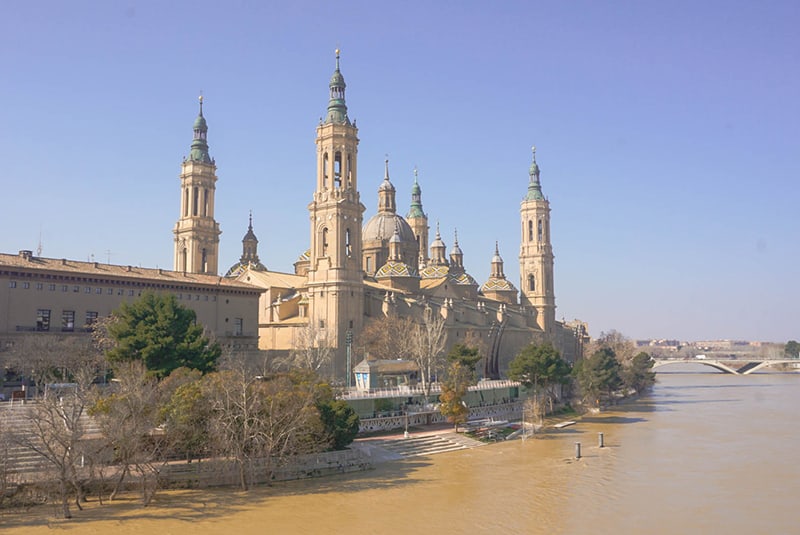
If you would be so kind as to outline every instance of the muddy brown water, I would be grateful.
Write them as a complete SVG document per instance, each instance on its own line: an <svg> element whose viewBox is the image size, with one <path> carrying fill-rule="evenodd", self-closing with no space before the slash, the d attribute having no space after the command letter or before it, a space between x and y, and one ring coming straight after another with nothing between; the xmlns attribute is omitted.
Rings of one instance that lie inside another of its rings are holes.
<svg viewBox="0 0 800 535"><path fill-rule="evenodd" d="M25 515L0 515L0 532L31 535L57 532L88 534L180 534L323 533L327 534L422 533L800 533L800 414L800 374L756 374L742 377L713 373L690 373L679 371L658 374L659 383L650 395L581 420L577 424L524 442L518 440L479 448L383 464L369 472L282 484L245 493L229 489L161 493L153 507L140 508L132 495L120 503L100 507L93 505L70 521L47 519L54 511L44 506ZM581 442L582 459L574 460L575 442ZM599 432L604 434L605 448L598 448Z"/></svg>

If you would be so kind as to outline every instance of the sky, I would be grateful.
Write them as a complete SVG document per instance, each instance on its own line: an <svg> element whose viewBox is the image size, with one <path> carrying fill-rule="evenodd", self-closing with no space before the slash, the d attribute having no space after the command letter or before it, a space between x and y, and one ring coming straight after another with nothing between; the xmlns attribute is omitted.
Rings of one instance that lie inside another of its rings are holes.
<svg viewBox="0 0 800 535"><path fill-rule="evenodd" d="M64 1L4 0L0 20L0 192L0 252L42 248L42 256L172 269L173 228L180 212L180 163L189 151L201 91L211 153L217 162L216 219L221 226L220 272L237 262L251 209L261 260L269 269L288 272L309 243L308 206L315 186L315 129L328 104L328 84L339 47L349 115L359 127L358 179L366 220L377 212L377 195L387 155L399 211L407 213L415 166L433 235L438 221L449 252L456 229L467 271L483 284L497 240L508 278L519 287L520 202L526 193L532 146L536 146L543 190L550 202L557 318L586 320L592 336L614 329L632 338L785 340L800 339L800 211L798 207L800 159L800 3L793 1L464 1L352 2Z"/></svg>

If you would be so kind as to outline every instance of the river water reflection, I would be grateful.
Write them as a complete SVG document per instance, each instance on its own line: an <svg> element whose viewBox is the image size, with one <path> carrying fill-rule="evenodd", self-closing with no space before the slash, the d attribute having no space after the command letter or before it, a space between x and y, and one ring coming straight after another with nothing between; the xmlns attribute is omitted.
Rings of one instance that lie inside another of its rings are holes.
<svg viewBox="0 0 800 535"><path fill-rule="evenodd" d="M749 376L675 372L658 374L658 383L650 396L582 420L576 425L523 442L518 440L486 447L379 465L376 470L320 480L294 482L245 494L227 490L164 494L155 508L132 508L122 516L106 506L89 521L77 520L57 527L77 533L227 533L510 533L797 533L800 520L800 465L796 455L800 433L800 374L754 374ZM582 442L583 459L574 461L574 442ZM43 533L51 530L29 527L12 533ZM597 448L599 432L604 433L606 448Z"/></svg>

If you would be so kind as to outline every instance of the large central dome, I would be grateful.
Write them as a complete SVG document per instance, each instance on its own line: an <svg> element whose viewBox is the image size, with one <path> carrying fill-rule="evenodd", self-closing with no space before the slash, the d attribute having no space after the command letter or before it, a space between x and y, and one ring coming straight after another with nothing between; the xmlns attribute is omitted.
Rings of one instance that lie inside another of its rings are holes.
<svg viewBox="0 0 800 535"><path fill-rule="evenodd" d="M362 230L362 238L364 241L383 240L389 240L393 235L396 228L402 242L415 242L416 238L413 231L410 226L404 218L396 213L387 212L383 212L375 215L365 224Z"/></svg>

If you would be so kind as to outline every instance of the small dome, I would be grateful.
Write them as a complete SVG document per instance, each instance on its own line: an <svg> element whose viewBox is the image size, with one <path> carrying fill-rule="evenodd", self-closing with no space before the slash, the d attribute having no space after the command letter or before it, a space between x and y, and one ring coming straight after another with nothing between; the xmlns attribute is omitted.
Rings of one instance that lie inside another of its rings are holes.
<svg viewBox="0 0 800 535"><path fill-rule="evenodd" d="M337 65L337 70L333 74L330 81L330 87L346 87L343 75L340 71Z"/></svg>
<svg viewBox="0 0 800 535"><path fill-rule="evenodd" d="M472 276L465 272L454 274L450 274L449 280L453 283L459 285L467 285L478 286L477 282Z"/></svg>
<svg viewBox="0 0 800 535"><path fill-rule="evenodd" d="M517 291L513 284L509 281L507 279L491 278L482 286L481 291Z"/></svg>
<svg viewBox="0 0 800 535"><path fill-rule="evenodd" d="M402 262L393 261L389 261L381 267L375 275L376 279L391 277L418 277L419 275L416 269Z"/></svg>
<svg viewBox="0 0 800 535"><path fill-rule="evenodd" d="M436 279L446 277L449 273L449 267L446 265L430 265L421 270L421 278L426 279Z"/></svg>
<svg viewBox="0 0 800 535"><path fill-rule="evenodd" d="M193 126L193 129L198 130L207 130L207 124L206 120L201 113L196 119Z"/></svg>
<svg viewBox="0 0 800 535"><path fill-rule="evenodd" d="M378 190L380 192L384 191L395 192L396 190L392 184L391 183L388 177L386 177L382 182Z"/></svg>
<svg viewBox="0 0 800 535"><path fill-rule="evenodd" d="M397 215L396 213L385 212L374 215L364 226L362 230L362 241L368 241L390 239L397 229L401 242L416 242L416 238L412 229L402 216Z"/></svg>

